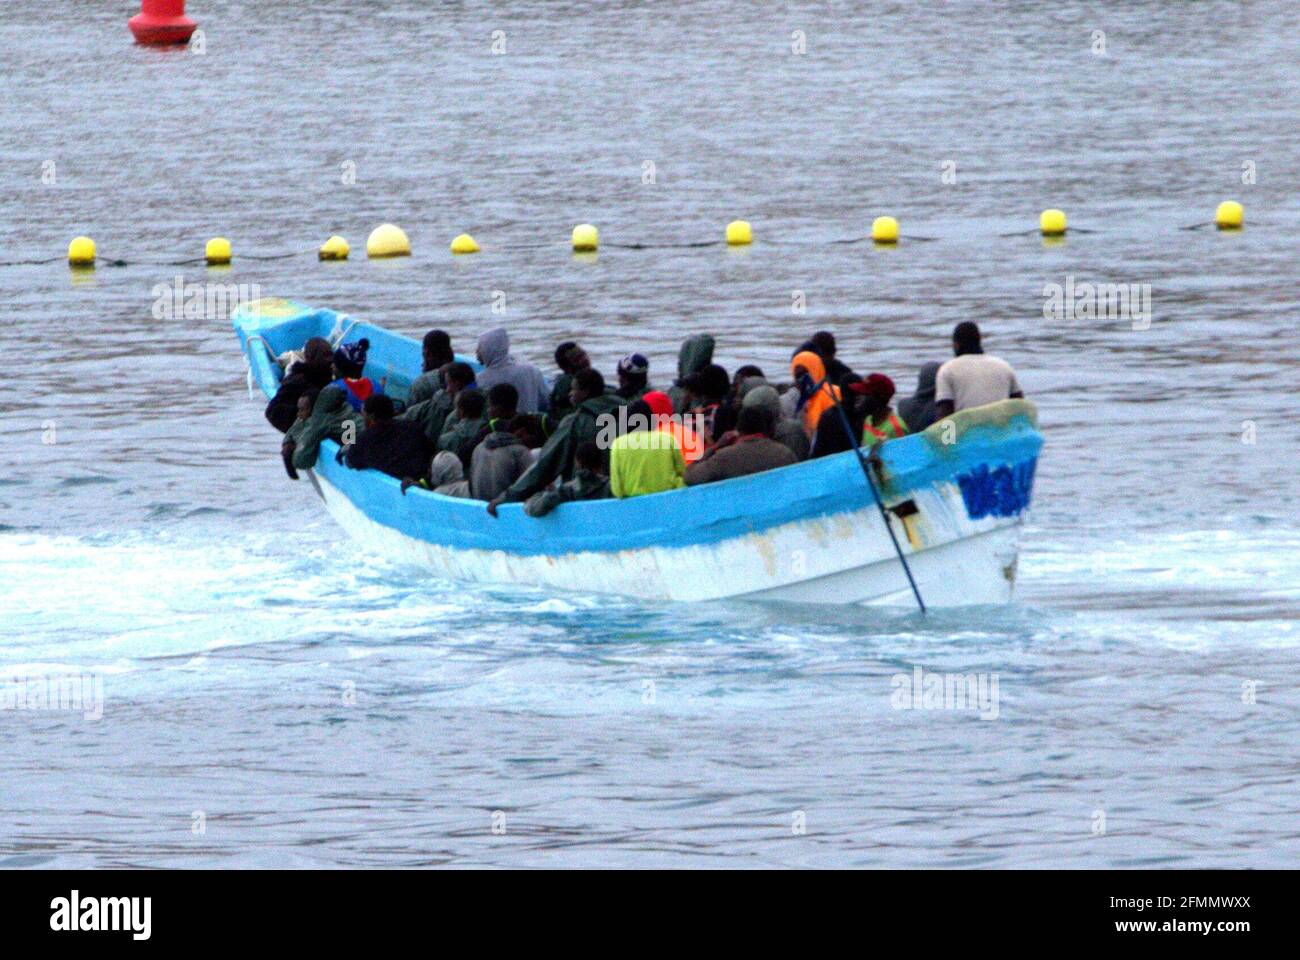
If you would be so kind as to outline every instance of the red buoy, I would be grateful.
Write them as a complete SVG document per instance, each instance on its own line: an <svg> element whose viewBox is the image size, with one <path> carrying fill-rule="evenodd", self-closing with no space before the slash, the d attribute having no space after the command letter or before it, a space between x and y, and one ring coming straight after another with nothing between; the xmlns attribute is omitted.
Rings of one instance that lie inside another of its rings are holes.
<svg viewBox="0 0 1300 960"><path fill-rule="evenodd" d="M130 19L128 25L137 43L149 45L187 44L198 25L184 14L185 0L143 0L141 13Z"/></svg>

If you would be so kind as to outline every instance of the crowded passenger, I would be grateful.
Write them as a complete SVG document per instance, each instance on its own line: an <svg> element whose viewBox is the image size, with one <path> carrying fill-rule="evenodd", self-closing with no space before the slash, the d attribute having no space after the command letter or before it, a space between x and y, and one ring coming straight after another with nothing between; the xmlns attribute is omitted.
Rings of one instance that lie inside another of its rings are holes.
<svg viewBox="0 0 1300 960"><path fill-rule="evenodd" d="M436 493L485 501L492 517L502 503L524 502L526 516L542 517L563 503L604 497L629 498L739 477L905 437L959 411L1023 395L1013 369L1002 360L983 353L978 325L963 321L953 331L954 359L920 367L916 391L893 406L895 386L883 372L861 377L836 356L835 337L819 330L792 356L790 385L770 384L756 364L739 365L733 378L713 360L714 338L706 333L687 337L678 353L678 377L669 392L651 389L648 357L634 351L617 362L618 389L612 391L580 345L566 340L553 353L561 373L550 393L538 368L511 357L505 328L489 330L477 339L482 370L455 360L446 331L429 330L421 345L422 371L411 384L409 407L397 418L394 401L364 374L369 342L365 339L333 349L322 337L306 342L300 360L291 354L287 372L266 417L285 431L281 454L288 475L315 465L323 439L340 442L339 460L356 469L372 468Z"/></svg>
<svg viewBox="0 0 1300 960"><path fill-rule="evenodd" d="M715 340L710 334L698 334L685 338L679 350L676 380L668 392L675 410L682 411L686 409L687 396L683 381L692 374L711 363L715 347Z"/></svg>
<svg viewBox="0 0 1300 960"><path fill-rule="evenodd" d="M686 484L696 485L748 475L797 463L796 455L787 447L773 438L777 419L768 407L752 405L741 409L736 429L724 435L719 441L701 460L686 467L684 477Z"/></svg>
<svg viewBox="0 0 1300 960"><path fill-rule="evenodd" d="M935 400L937 372L943 364L936 361L931 361L922 365L919 371L916 390L911 396L901 399L898 403L898 413L911 433L917 433L929 427L938 419Z"/></svg>
<svg viewBox="0 0 1300 960"><path fill-rule="evenodd" d="M609 498L610 493L606 452L594 441L585 441L577 447L575 458L576 467L572 479L535 494L524 503L524 512L531 517L543 517L563 503Z"/></svg>
<svg viewBox="0 0 1300 960"><path fill-rule="evenodd" d="M685 413L696 417L707 446L713 444L735 424L735 411L722 407L732 384L725 369L717 364L710 363L683 378L681 383L686 395Z"/></svg>
<svg viewBox="0 0 1300 960"><path fill-rule="evenodd" d="M335 379L333 371L333 349L327 339L314 337L306 341L300 358L290 359L276 394L269 402L265 412L266 419L282 433L286 433L298 418L300 397L309 392L317 393Z"/></svg>
<svg viewBox="0 0 1300 960"><path fill-rule="evenodd" d="M364 402L365 428L351 445L339 449L344 461L352 469L375 469L398 479L424 474L434 451L418 424L396 419L393 399L383 394L374 394Z"/></svg>
<svg viewBox="0 0 1300 960"><path fill-rule="evenodd" d="M456 398L461 391L475 387L475 371L465 362L451 362L440 369L441 380L444 385L428 398L412 403L399 415L399 419L411 420L420 424L428 438L436 443L444 430L447 420L455 410Z"/></svg>
<svg viewBox="0 0 1300 960"><path fill-rule="evenodd" d="M863 426L862 443L869 446L881 441L900 438L908 434L908 429L890 406L890 401L895 393L895 386L892 380L884 374L872 373L865 380L854 384L851 388L865 397L863 408L865 415Z"/></svg>
<svg viewBox="0 0 1300 960"><path fill-rule="evenodd" d="M627 417L627 432L615 440L610 448L610 491L615 498L625 498L663 492L684 486L685 459L682 451L672 433L659 428L660 421L643 398L629 405Z"/></svg>
<svg viewBox="0 0 1300 960"><path fill-rule="evenodd" d="M472 496L476 499L491 501L501 494L517 481L532 464L533 459L522 432L511 418L497 417L490 420L492 430L473 448L469 479Z"/></svg>
<svg viewBox="0 0 1300 960"><path fill-rule="evenodd" d="M570 399L575 409L561 421L546 442L533 465L506 491L489 502L488 511L495 517L498 505L504 502L522 502L547 487L558 478L563 481L571 479L574 472L577 446L586 441L595 441L602 432L606 415L615 415L624 401L615 395L606 394L604 379L597 369L589 367L574 373Z"/></svg>
<svg viewBox="0 0 1300 960"><path fill-rule="evenodd" d="M945 362L937 371L935 400L937 418L942 419L962 410L1011 398L1022 398L1023 394L1014 371L1006 361L983 352L979 327L973 321L965 321L956 325L953 332L954 358Z"/></svg>
<svg viewBox="0 0 1300 960"><path fill-rule="evenodd" d="M429 399L445 387L443 367L456 361L449 336L445 331L434 329L426 333L422 342L422 373L411 383L406 403L410 406Z"/></svg>
<svg viewBox="0 0 1300 960"><path fill-rule="evenodd" d="M481 334L477 342L477 358L482 367L476 378L480 389L487 390L499 383L510 383L518 392L518 408L520 412L531 413L546 412L549 400L545 379L540 370L531 363L516 360L510 353L510 342L508 333L504 327L498 327Z"/></svg>
<svg viewBox="0 0 1300 960"><path fill-rule="evenodd" d="M318 458L320 443L329 438L344 447L352 443L364 428L364 417L350 406L346 392L342 387L330 385L319 392L309 414L300 427L294 426L286 436L285 445L292 443L292 448L285 461L291 478L297 479L296 470L309 469L315 466Z"/></svg>
<svg viewBox="0 0 1300 960"><path fill-rule="evenodd" d="M452 452L459 457L465 467L469 467L469 458L475 441L486 422L486 398L480 389L471 388L460 391L456 396L455 410L448 417L436 445L436 450Z"/></svg>
<svg viewBox="0 0 1300 960"><path fill-rule="evenodd" d="M633 353L621 359L617 365L616 372L619 384L615 394L626 403L641 399L650 389L648 380L649 360L641 353Z"/></svg>
<svg viewBox="0 0 1300 960"><path fill-rule="evenodd" d="M591 366L590 359L585 350L574 341L565 341L555 349L554 358L557 366L561 372L554 382L550 393L547 413L557 422L574 410L570 396L574 374Z"/></svg>
<svg viewBox="0 0 1300 960"><path fill-rule="evenodd" d="M342 387L346 392L349 405L356 411L361 411L364 403L370 396L383 393L383 383L376 385L364 372L369 346L369 339L363 338L354 343L341 345L333 353L333 365L337 378L333 384Z"/></svg>

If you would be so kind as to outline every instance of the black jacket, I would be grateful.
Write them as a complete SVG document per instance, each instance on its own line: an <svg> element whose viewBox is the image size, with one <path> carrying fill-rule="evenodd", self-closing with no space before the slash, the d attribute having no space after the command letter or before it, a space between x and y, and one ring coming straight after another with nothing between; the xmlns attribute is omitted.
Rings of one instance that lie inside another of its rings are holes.
<svg viewBox="0 0 1300 960"><path fill-rule="evenodd" d="M399 479L406 477L417 478L427 475L435 449L418 423L393 419L376 423L362 431L346 454L347 465L355 469L375 469Z"/></svg>
<svg viewBox="0 0 1300 960"><path fill-rule="evenodd" d="M334 380L331 366L327 364L310 364L300 361L292 366L281 382L279 389L266 408L265 415L269 422L282 433L287 432L297 418L297 407L300 397L310 389L321 390Z"/></svg>

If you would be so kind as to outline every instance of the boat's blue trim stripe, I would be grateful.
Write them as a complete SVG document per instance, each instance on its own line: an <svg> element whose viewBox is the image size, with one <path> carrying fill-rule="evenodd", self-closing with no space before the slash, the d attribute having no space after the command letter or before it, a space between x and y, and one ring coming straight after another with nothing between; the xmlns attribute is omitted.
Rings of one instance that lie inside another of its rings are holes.
<svg viewBox="0 0 1300 960"><path fill-rule="evenodd" d="M317 471L371 519L421 541L462 549L501 550L518 555L558 555L580 551L613 551L657 546L678 547L712 544L795 521L856 510L872 502L855 454L849 452L742 478L642 497L564 505L544 518L527 518L519 504L503 505L496 520L488 516L482 501L443 497L417 488L402 496L399 481L374 471L354 471L335 462L336 443L324 442ZM1026 417L1014 417L1005 425L977 424L964 431L960 443L941 448L920 435L889 442L879 449L888 480L886 502L897 503L924 486L1006 467L1013 477L1030 477L1043 438ZM376 377L390 361L395 372L419 368L419 343L366 324L357 324L345 339L351 342L365 335L372 341L367 373ZM244 327L235 319L243 341L250 332L267 337L277 352L300 346L308 336L328 334L337 319L333 311L315 311L287 322L288 333L279 326ZM1007 485L998 481L991 493L982 493L979 480L973 481L977 504L993 503L987 512L1001 517L1010 502ZM252 352L255 375L268 393L273 393L279 374L275 362L258 363L256 348ZM1028 491L1024 489L1019 510L1028 505Z"/></svg>

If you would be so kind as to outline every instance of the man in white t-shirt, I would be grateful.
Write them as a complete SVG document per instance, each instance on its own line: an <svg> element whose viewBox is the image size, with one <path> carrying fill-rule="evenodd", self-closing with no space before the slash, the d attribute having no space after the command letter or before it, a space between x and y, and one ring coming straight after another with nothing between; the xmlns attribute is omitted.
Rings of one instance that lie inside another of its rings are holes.
<svg viewBox="0 0 1300 960"><path fill-rule="evenodd" d="M983 353L980 330L975 322L965 321L956 326L953 333L954 357L940 367L937 374L935 400L937 417L941 419L958 411L1024 395L1012 367L1002 359Z"/></svg>

